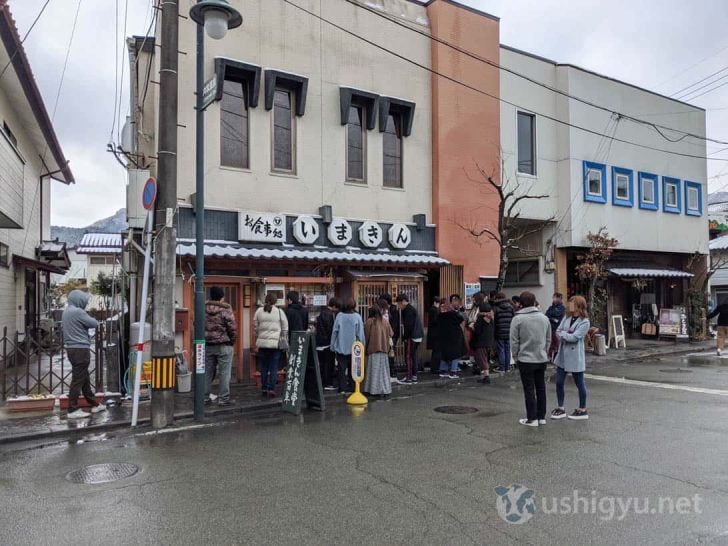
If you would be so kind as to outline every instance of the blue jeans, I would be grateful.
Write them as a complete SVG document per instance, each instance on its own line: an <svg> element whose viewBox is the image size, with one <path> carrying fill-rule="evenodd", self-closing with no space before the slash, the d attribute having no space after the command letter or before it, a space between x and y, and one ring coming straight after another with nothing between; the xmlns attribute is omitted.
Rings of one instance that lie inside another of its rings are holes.
<svg viewBox="0 0 728 546"><path fill-rule="evenodd" d="M205 351L206 397L209 397L211 390L211 384L216 374L219 381L219 398L223 401L228 400L230 396L230 384L233 349L232 345L206 345Z"/></svg>
<svg viewBox="0 0 728 546"><path fill-rule="evenodd" d="M448 366L451 373L455 373L459 372L459 365L460 359L455 359L450 361L442 360L441 359L439 371L442 373L448 372Z"/></svg>
<svg viewBox="0 0 728 546"><path fill-rule="evenodd" d="M269 391L274 392L276 387L278 370L281 353L280 349L262 348L258 350L258 360L261 377L262 390L265 392Z"/></svg>
<svg viewBox="0 0 728 546"><path fill-rule="evenodd" d="M498 358L500 366L504 371L508 371L510 368L511 353L510 350L510 340L502 340L498 339L497 342Z"/></svg>
<svg viewBox="0 0 728 546"><path fill-rule="evenodd" d="M571 372L573 378L579 393L579 408L586 408L587 391L584 376L584 372ZM558 407L563 407L565 397L564 386L567 373L563 368L557 366L556 387L557 399Z"/></svg>

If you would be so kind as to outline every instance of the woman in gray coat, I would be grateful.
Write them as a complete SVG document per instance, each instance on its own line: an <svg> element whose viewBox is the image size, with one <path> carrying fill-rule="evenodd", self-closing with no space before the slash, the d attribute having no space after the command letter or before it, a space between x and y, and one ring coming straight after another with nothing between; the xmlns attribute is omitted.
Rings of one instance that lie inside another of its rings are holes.
<svg viewBox="0 0 728 546"><path fill-rule="evenodd" d="M579 408L574 410L567 418L574 420L581 420L588 419L588 414L586 406L587 391L584 378L585 368L585 338L590 328L590 322L588 317L586 300L581 296L572 296L568 302L568 313L561 322L556 332L560 345L555 361L557 369L556 388L558 407L551 412L551 419L561 419L567 416L564 406L564 385L567 373L571 373L579 393Z"/></svg>

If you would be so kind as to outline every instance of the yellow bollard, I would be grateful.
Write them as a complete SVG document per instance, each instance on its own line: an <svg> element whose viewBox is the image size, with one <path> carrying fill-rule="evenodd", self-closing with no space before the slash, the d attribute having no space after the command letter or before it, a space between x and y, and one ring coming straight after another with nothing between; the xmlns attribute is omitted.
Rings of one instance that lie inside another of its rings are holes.
<svg viewBox="0 0 728 546"><path fill-rule="evenodd" d="M361 342L357 341L352 345L351 364L352 379L355 381L355 392L350 395L347 400L347 403L353 405L364 405L368 404L368 399L360 392L360 384L364 377L365 347Z"/></svg>

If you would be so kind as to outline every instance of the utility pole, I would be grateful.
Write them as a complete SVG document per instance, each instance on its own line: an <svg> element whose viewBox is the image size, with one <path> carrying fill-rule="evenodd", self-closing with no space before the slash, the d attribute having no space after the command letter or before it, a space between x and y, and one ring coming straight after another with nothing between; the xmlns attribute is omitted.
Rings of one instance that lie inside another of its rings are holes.
<svg viewBox="0 0 728 546"><path fill-rule="evenodd" d="M159 95L158 161L158 192L155 217L154 270L153 338L152 349L153 366L152 379L151 420L153 428L163 428L173 423L174 418L175 356L175 328L176 230L175 217L177 201L177 144L178 98L178 54L179 8L177 0L161 0L160 88Z"/></svg>

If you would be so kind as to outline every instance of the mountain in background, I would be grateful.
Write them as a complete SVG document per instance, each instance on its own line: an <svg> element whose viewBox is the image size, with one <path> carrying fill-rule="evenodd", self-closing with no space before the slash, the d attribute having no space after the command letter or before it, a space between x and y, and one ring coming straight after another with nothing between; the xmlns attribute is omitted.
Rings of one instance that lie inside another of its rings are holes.
<svg viewBox="0 0 728 546"><path fill-rule="evenodd" d="M93 232L98 233L118 233L128 228L126 220L126 212L123 207L113 215L109 217L99 220L83 228L77 228L61 226L51 226L51 239L57 239L62 242L66 242L68 247L72 248L77 246L85 233Z"/></svg>

